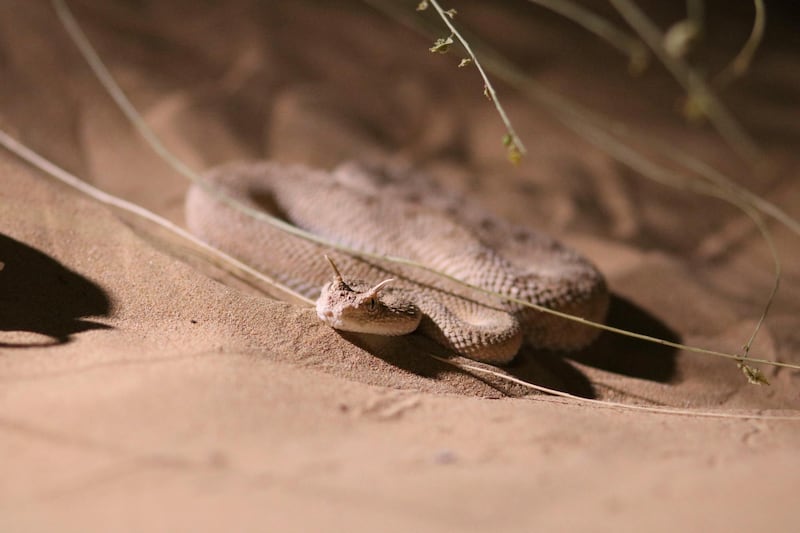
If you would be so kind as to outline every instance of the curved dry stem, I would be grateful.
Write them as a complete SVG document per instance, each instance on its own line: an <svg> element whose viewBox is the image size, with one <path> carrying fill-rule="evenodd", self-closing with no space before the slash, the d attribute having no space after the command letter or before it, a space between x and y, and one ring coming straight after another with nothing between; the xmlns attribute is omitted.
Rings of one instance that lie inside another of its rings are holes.
<svg viewBox="0 0 800 533"><path fill-rule="evenodd" d="M138 205L119 198L94 187L54 164L17 141L4 131L0 129L0 144L33 166L82 193L109 207L116 208L145 219L166 229L194 244L201 250L223 262L223 266L233 266L276 288L284 289L281 285L230 256L204 243L178 226ZM576 401L580 403L601 407L658 414L737 419L800 421L800 416L714 412L662 407L634 405L585 398L560 391L533 384L500 371L449 360L424 351L426 356L463 371L487 374L508 382L551 395ZM292 295L309 305L314 305L309 299L290 291ZM325 256L339 277L338 270L328 256ZM0 263L1 271L4 263Z"/></svg>
<svg viewBox="0 0 800 533"><path fill-rule="evenodd" d="M647 44L682 86L690 98L699 104L719 133L731 146L737 154L742 154L751 165L762 160L761 151L753 140L719 100L700 74L690 67L683 59L670 55L663 46L664 35L658 28L632 0L608 0Z"/></svg>
<svg viewBox="0 0 800 533"><path fill-rule="evenodd" d="M515 131L512 124L500 102L493 86L482 66L469 44L454 26L451 20L452 16L446 13L440 6L436 0L429 0L430 4L432 5L451 32L458 40L479 72L484 82L484 91L493 103L505 126L507 131L507 135L503 142L507 146L510 160L516 164L519 160L520 156L526 154L526 148Z"/></svg>
<svg viewBox="0 0 800 533"><path fill-rule="evenodd" d="M753 0L755 12L754 15L753 27L747 40L740 51L727 67L720 72L713 81L714 85L718 87L723 87L729 84L746 73L763 38L766 22L766 11L762 0Z"/></svg>
<svg viewBox="0 0 800 533"><path fill-rule="evenodd" d="M773 285L769 294L763 310L754 330L748 340L743 347L743 360L747 358L752 345L768 314L770 308L779 289L780 285L782 266L774 241L760 214L749 205L744 203L739 206L741 210L748 214L758 229L768 247L773 259L774 267L774 276Z"/></svg>
<svg viewBox="0 0 800 533"><path fill-rule="evenodd" d="M768 296L762 312L748 340L743 347L743 354L738 361L741 366L745 358L747 358L751 347L767 316L780 284L781 274L781 261L770 232L757 208L751 203L748 195L740 192L734 184L721 175L709 173L706 181L699 181L688 175L677 173L648 159L632 148L622 143L609 133L586 122L574 121L571 128L581 132L585 139L599 147L608 153L613 154L614 158L640 174L663 185L716 198L735 206L751 219L767 245L773 261L774 269L773 285ZM747 371L752 369L742 368Z"/></svg>
<svg viewBox="0 0 800 533"><path fill-rule="evenodd" d="M271 278L223 252L207 244L174 223L138 205L105 192L87 183L33 151L0 129L0 145L35 167L55 178L66 185L107 206L127 212L157 225L171 232L190 243L209 258L215 259L225 265L230 266L262 282L274 296L297 303L313 305L312 301L300 294L280 284Z"/></svg>
<svg viewBox="0 0 800 533"><path fill-rule="evenodd" d="M760 197L734 182L709 165L682 151L674 145L642 133L631 131L625 124L588 109L546 88L479 39L464 32L474 47L479 50L487 70L510 85L517 88L523 95L541 106L574 132L588 140L583 131L574 126L583 122L592 123L598 128L635 141L640 145L680 163L687 169L710 181L725 181L760 211L784 225L800 237L800 220L794 218L776 205ZM422 34L429 35L432 31L430 27L420 24L419 20L408 15L406 10L392 3L379 0L363 0L361 1L387 16ZM622 162L614 151L598 146L614 159Z"/></svg>
<svg viewBox="0 0 800 533"><path fill-rule="evenodd" d="M267 213L249 207L224 194L216 189L172 154L168 150L144 121L112 77L71 14L63 0L52 0L53 4L71 36L100 81L134 125L156 152L177 171L195 183L221 202L253 218L297 237L359 257L376 260L383 260L416 268L429 272L471 289L539 311L599 329L649 342L697 353L741 361L740 355L677 343L587 320L476 286L417 262L400 257L370 253L343 245L337 243L305 231ZM800 365L766 360L762 358L750 357L751 362L796 369L800 369Z"/></svg>
<svg viewBox="0 0 800 533"><path fill-rule="evenodd" d="M588 31L606 41L612 46L628 56L629 60L629 67L632 73L637 74L645 70L650 63L650 54L642 41L626 33L607 20L576 3L569 0L528 0L529 2L537 4L558 14L576 23Z"/></svg>
<svg viewBox="0 0 800 533"><path fill-rule="evenodd" d="M426 355L440 362L464 371L470 371L490 375L499 379L550 395L575 401L579 403L599 407L656 414L711 418L771 420L790 421L800 421L800 415L767 415L760 413L737 413L708 411L630 404L587 398L530 383L503 372L485 368L476 365L453 361L425 352Z"/></svg>
<svg viewBox="0 0 800 533"><path fill-rule="evenodd" d="M768 230L762 221L754 219L755 213L747 212L751 208L772 217L800 235L800 223L775 205L743 188L706 163L679 150L672 144L640 134L632 132L623 124L586 109L544 88L483 43L479 43L482 53L489 69L496 75L551 112L565 125L618 161L648 178L664 185L712 196L732 204L751 217L767 243L773 257L775 268L773 287L751 337L744 347L745 355L764 321L779 286L780 276L780 261ZM700 177L703 181L685 172L665 167L649 159L616 137L626 136L629 143L635 142L664 156ZM414 22L399 11L379 2L363 0L374 7L417 30L421 30ZM689 3L690 17L701 17L699 1ZM474 44L478 40L470 36Z"/></svg>

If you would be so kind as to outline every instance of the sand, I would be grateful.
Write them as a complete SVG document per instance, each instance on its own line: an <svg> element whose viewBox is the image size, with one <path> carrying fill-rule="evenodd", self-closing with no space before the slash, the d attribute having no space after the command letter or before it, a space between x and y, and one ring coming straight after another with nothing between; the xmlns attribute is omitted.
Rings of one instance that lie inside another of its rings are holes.
<svg viewBox="0 0 800 533"><path fill-rule="evenodd" d="M682 417L609 408L544 395L445 365L426 356L437 346L417 336L390 340L339 334L317 323L313 311L272 299L196 254L163 231L70 191L5 151L0 151L0 498L0 531L397 531L666 530L791 531L800 476L800 421L707 418L700 413L800 416L798 371L762 367L771 387L750 386L734 363L606 334L580 354L524 351L507 372L522 379L587 398L686 409ZM416 167L445 189L456 190L515 222L546 230L583 251L605 271L614 294L609 324L693 345L736 352L751 333L773 281L769 250L746 217L725 204L651 183L563 127L550 113L502 83L497 89L530 153L517 169L507 163L499 140L504 132L473 71L456 69L453 57L427 54L427 40L360 4L225 2L111 3L86 0L73 5L78 19L144 117L182 159L198 170L238 158L264 158L330 168L349 158ZM544 85L710 162L757 193L799 218L797 38L788 32L779 9L750 75L725 92L725 100L758 141L766 162L756 174L706 125L688 126L676 112L681 92L659 67L630 79L624 58L571 24L534 7L517 6L513 12L465 1L458 19L494 43ZM182 202L188 183L152 154L91 75L47 4L11 0L0 5L0 127L89 182L182 224ZM781 291L752 351L760 357L800 364L798 236L770 221L784 269ZM721 66L748 32L746 9L712 17L703 60Z"/></svg>

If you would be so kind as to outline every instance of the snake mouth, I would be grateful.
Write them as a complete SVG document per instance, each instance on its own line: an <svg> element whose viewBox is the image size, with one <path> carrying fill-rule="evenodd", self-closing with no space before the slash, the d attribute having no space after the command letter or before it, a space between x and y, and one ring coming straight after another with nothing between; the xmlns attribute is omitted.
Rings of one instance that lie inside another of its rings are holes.
<svg viewBox="0 0 800 533"><path fill-rule="evenodd" d="M336 330L358 333L381 333L375 327L368 323L351 320L347 320L342 313L323 306L317 306L317 315L320 321L330 327Z"/></svg>
<svg viewBox="0 0 800 533"><path fill-rule="evenodd" d="M368 321L361 319L346 316L347 314L322 306L318 306L316 311L318 317L321 322L336 330L341 331L387 336L398 336L408 334L416 330L419 324L419 316L412 318L407 317L402 320L380 320Z"/></svg>
<svg viewBox="0 0 800 533"><path fill-rule="evenodd" d="M343 330L350 331L345 327L345 323L342 321L340 316L331 309L324 309L317 306L317 315L320 321L334 329Z"/></svg>

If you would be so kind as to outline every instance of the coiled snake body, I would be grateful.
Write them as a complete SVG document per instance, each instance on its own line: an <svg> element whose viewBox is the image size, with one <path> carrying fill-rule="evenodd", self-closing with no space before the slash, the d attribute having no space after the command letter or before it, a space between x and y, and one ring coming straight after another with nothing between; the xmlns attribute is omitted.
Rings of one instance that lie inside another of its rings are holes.
<svg viewBox="0 0 800 533"><path fill-rule="evenodd" d="M589 261L549 237L516 227L454 202L437 205L417 193L396 187L384 188L360 167L343 167L333 173L271 163L236 163L212 169L205 177L219 192L251 207L261 209L310 232L349 247L378 254L404 257L436 269L471 284L594 321L603 321L610 298L602 275ZM317 300L319 318L337 328L391 335L402 334L419 326L421 332L454 351L475 360L497 364L511 361L525 339L537 349L572 350L584 347L598 335L596 329L499 299L414 267L353 257L286 233L234 209L195 184L189 192L185 203L188 229L208 243L240 259L297 292ZM334 280L325 253L332 255L344 279Z"/></svg>

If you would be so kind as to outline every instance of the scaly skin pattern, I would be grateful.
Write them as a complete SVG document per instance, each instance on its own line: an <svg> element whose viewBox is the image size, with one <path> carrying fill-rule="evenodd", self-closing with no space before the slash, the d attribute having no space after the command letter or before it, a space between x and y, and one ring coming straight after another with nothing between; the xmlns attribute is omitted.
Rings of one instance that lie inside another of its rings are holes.
<svg viewBox="0 0 800 533"><path fill-rule="evenodd" d="M371 180L370 172L350 165L331 172L265 162L228 164L211 170L204 177L218 192L256 209L261 209L300 228L342 245L377 254L398 256L413 260L477 286L597 322L603 322L610 298L602 274L583 256L548 237L506 223L473 208L466 213L459 202L441 203L424 199L428 191L403 193L396 185L383 188L380 179ZM414 303L421 312L420 331L451 350L478 361L496 364L511 362L524 340L535 348L570 351L585 347L595 339L599 330L489 296L417 268L376 260L363 260L283 232L224 203L196 184L186 196L186 217L189 230L208 243L241 260L310 299L318 299L322 287L332 281L332 270L324 254L333 257L343 277L374 285L391 277L395 280L383 292Z"/></svg>

